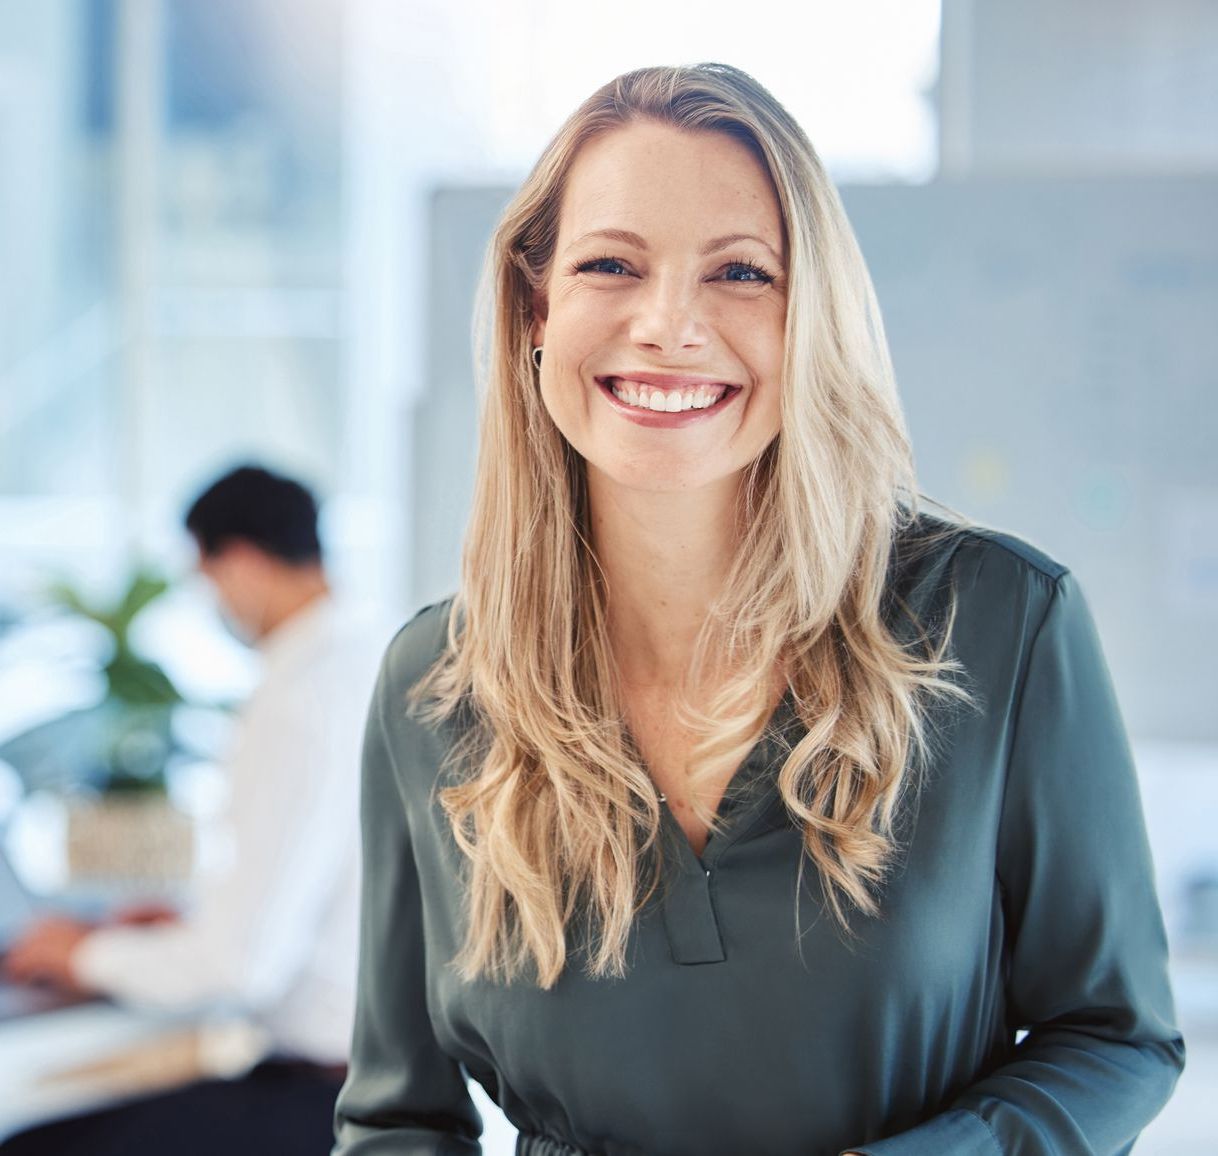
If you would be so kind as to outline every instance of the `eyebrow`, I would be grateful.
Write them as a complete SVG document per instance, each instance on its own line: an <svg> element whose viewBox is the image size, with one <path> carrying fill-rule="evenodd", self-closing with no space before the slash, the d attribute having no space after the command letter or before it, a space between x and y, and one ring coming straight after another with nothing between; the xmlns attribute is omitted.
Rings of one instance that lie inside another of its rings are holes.
<svg viewBox="0 0 1218 1156"><path fill-rule="evenodd" d="M700 251L700 256L709 256L741 241L755 241L770 251L778 262L782 264L782 257L772 244L758 236L746 233L732 233L708 241ZM603 238L622 242L645 251L649 248L643 237L632 231L614 228L606 228L591 231L583 234L570 243L568 249L593 238Z"/></svg>

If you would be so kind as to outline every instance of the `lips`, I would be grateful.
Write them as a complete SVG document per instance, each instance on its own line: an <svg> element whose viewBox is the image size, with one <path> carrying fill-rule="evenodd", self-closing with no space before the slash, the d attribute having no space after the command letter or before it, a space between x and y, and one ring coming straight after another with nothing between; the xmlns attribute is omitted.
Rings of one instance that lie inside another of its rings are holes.
<svg viewBox="0 0 1218 1156"><path fill-rule="evenodd" d="M667 389L648 383L645 378L659 375L632 375L628 377L606 376L595 378L598 390L613 409L624 418L638 425L650 428L679 428L711 419L731 404L743 388L703 377L692 379L687 376L664 375L669 385ZM692 394L693 398L716 399L707 404L688 404ZM651 403L662 398L665 403L654 409ZM675 408L667 408L679 398L680 402Z"/></svg>
<svg viewBox="0 0 1218 1156"><path fill-rule="evenodd" d="M726 386L729 390L737 390L741 387L730 382L704 375L680 375L643 372L631 372L619 374L598 376L596 380L599 384L611 387L616 383L629 382L666 391L670 390L681 391L701 386L716 387Z"/></svg>
<svg viewBox="0 0 1218 1156"><path fill-rule="evenodd" d="M641 408L645 411L664 412L666 406L655 407L654 402L657 397L664 397L670 407L674 395L683 395L685 399L704 398L693 406L700 411L717 407L742 390L740 386L702 375L681 375L642 373L631 374L597 376L595 380L602 390L626 403L637 406L636 395L641 399ZM689 409L688 404L676 410L668 409L671 413ZM654 403L648 406L648 398Z"/></svg>
<svg viewBox="0 0 1218 1156"><path fill-rule="evenodd" d="M721 401L730 389L727 385L700 385L683 389L673 389L665 390L625 379L610 378L602 388L610 392L625 404L654 412L679 412L691 409L707 409Z"/></svg>

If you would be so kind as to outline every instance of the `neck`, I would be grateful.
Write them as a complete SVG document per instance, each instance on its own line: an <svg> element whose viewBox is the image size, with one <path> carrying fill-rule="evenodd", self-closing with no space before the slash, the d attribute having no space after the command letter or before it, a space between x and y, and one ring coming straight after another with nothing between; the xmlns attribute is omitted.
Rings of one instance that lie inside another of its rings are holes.
<svg viewBox="0 0 1218 1156"><path fill-rule="evenodd" d="M329 593L331 589L324 572L318 567L295 572L288 569L276 585L275 594L268 602L261 635L265 636L319 598Z"/></svg>
<svg viewBox="0 0 1218 1156"><path fill-rule="evenodd" d="M737 483L735 477L695 492L656 493L623 488L588 466L588 487L591 541L609 588L608 632L611 646L624 680L634 688L672 688L681 683L693 652L695 639L728 575L734 556L736 539Z"/></svg>

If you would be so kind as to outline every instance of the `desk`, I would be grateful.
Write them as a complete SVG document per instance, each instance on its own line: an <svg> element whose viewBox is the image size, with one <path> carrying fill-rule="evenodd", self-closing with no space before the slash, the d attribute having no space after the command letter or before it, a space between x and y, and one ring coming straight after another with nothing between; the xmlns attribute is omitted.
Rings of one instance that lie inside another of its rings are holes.
<svg viewBox="0 0 1218 1156"><path fill-rule="evenodd" d="M77 1006L0 1024L0 1140L36 1124L101 1107L140 1092L140 1076L155 1059L158 1075L168 1078L170 1087L196 1075L234 1074L260 1059L264 1038L245 1021L204 1022L190 1018L140 1013L105 1002ZM514 1151L516 1131L476 1082L471 1081L471 1093L484 1118L483 1150L486 1156L509 1156ZM94 1064L104 1070L70 1080L53 1078L68 1068L78 1070Z"/></svg>
<svg viewBox="0 0 1218 1156"><path fill-rule="evenodd" d="M235 1075L253 1065L265 1053L265 1035L245 1021L142 1012L98 1001L0 1023L0 1139L44 1121L97 1108L148 1091L174 1087L201 1076Z"/></svg>

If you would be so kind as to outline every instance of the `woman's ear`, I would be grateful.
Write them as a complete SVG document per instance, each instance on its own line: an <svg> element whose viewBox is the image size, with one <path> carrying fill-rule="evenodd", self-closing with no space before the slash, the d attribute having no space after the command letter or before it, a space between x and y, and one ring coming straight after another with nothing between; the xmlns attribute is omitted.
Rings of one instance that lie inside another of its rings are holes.
<svg viewBox="0 0 1218 1156"><path fill-rule="evenodd" d="M534 347L543 346L548 309L546 300L542 294L534 293L532 297L532 311L533 321L531 331L531 342Z"/></svg>

